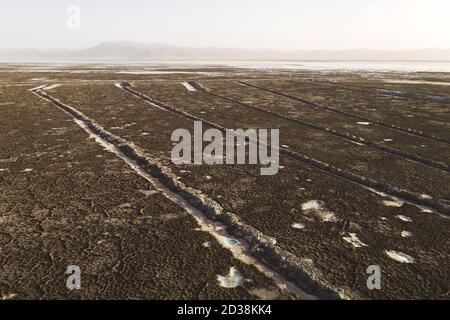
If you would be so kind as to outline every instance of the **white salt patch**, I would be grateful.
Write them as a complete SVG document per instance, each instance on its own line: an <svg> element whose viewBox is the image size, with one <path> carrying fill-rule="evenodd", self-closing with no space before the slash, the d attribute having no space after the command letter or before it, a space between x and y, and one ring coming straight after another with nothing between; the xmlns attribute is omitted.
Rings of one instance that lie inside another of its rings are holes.
<svg viewBox="0 0 450 320"><path fill-rule="evenodd" d="M383 200L383 204L387 206L394 207L402 207L404 205L404 201L398 200Z"/></svg>
<svg viewBox="0 0 450 320"><path fill-rule="evenodd" d="M365 125L366 126L370 125L370 122L357 122L357 124L361 125Z"/></svg>
<svg viewBox="0 0 450 320"><path fill-rule="evenodd" d="M90 137L95 139L97 143L101 145L104 149L112 152L127 163L138 174L148 181L169 200L180 206L194 218L199 225L198 229L211 235L224 247L221 236L227 235L225 226L221 225L206 218L200 211L193 207L182 197L178 194L173 192L166 187L157 179L146 172L134 161L127 157L114 145L101 138L101 136L94 133L84 121L74 118L73 120L90 135ZM229 250L234 258L247 265L251 265L273 281L279 289L291 291L301 299L316 299L316 297L305 293L291 282L286 280L278 273L274 270L256 260L250 252L249 246L245 243L230 249ZM276 240L272 238L266 239L276 245ZM75 112L79 111L71 108ZM241 223L239 221L235 223Z"/></svg>
<svg viewBox="0 0 450 320"><path fill-rule="evenodd" d="M296 229L304 229L305 227L305 225L301 223L296 223L292 224L292 227Z"/></svg>
<svg viewBox="0 0 450 320"><path fill-rule="evenodd" d="M212 242L211 241L207 241L203 243L202 242L202 246L206 248L210 248L212 246Z"/></svg>
<svg viewBox="0 0 450 320"><path fill-rule="evenodd" d="M17 294L13 293L11 293L9 294L3 295L1 296L1 300L9 300L13 299L17 297Z"/></svg>
<svg viewBox="0 0 450 320"><path fill-rule="evenodd" d="M433 213L433 210L423 207L419 207L421 206L418 207L421 209L421 212L426 213Z"/></svg>
<svg viewBox="0 0 450 320"><path fill-rule="evenodd" d="M404 253L392 250L389 250L384 252L392 259L402 263L412 263L415 261L414 258Z"/></svg>
<svg viewBox="0 0 450 320"><path fill-rule="evenodd" d="M392 139L382 139L386 142L391 142L394 140Z"/></svg>
<svg viewBox="0 0 450 320"><path fill-rule="evenodd" d="M26 172L31 172L34 170L30 168L28 168L21 171L25 173Z"/></svg>
<svg viewBox="0 0 450 320"><path fill-rule="evenodd" d="M160 192L156 190L137 190L141 193L146 196L149 196L154 194L158 194Z"/></svg>
<svg viewBox="0 0 450 320"><path fill-rule="evenodd" d="M182 85L189 91L193 92L197 91L192 85L187 82L182 82Z"/></svg>
<svg viewBox="0 0 450 320"><path fill-rule="evenodd" d="M115 73L121 74L140 75L151 75L151 74L155 75L174 74L187 74L194 73L196 72L178 71L160 71L156 70L152 71L143 71L145 70L139 71L119 71Z"/></svg>
<svg viewBox="0 0 450 320"><path fill-rule="evenodd" d="M324 207L324 202L319 200L311 200L302 204L302 210L305 211L310 211L314 212L314 214L324 222L336 222L337 218L334 213L327 211Z"/></svg>
<svg viewBox="0 0 450 320"><path fill-rule="evenodd" d="M9 158L5 159L0 159L0 163L12 163L17 162L18 158Z"/></svg>
<svg viewBox="0 0 450 320"><path fill-rule="evenodd" d="M117 130L122 130L128 127L130 127L134 125L136 125L136 123L130 123L128 124L124 124L123 126L117 127L113 127L110 129Z"/></svg>
<svg viewBox="0 0 450 320"><path fill-rule="evenodd" d="M344 240L349 243L354 247L356 248L365 247L368 245L364 243L357 237L358 236L354 233L349 233L349 237L343 237Z"/></svg>
<svg viewBox="0 0 450 320"><path fill-rule="evenodd" d="M376 190L369 187L363 187L366 189L378 195L383 197L387 197L388 196L387 194Z"/></svg>
<svg viewBox="0 0 450 320"><path fill-rule="evenodd" d="M426 194L422 194L419 196L423 199L432 199L432 196Z"/></svg>
<svg viewBox="0 0 450 320"><path fill-rule="evenodd" d="M9 169L0 169L0 172L9 171Z"/></svg>
<svg viewBox="0 0 450 320"><path fill-rule="evenodd" d="M238 271L236 267L231 267L228 276L224 276L218 275L217 278L221 287L228 288L235 288L242 285L244 278L242 274Z"/></svg>
<svg viewBox="0 0 450 320"><path fill-rule="evenodd" d="M48 85L42 85L29 89L30 91L34 91L42 89L46 87Z"/></svg>
<svg viewBox="0 0 450 320"><path fill-rule="evenodd" d="M403 221L408 222L412 222L412 219L409 217L402 215L398 215L395 217Z"/></svg>
<svg viewBox="0 0 450 320"><path fill-rule="evenodd" d="M204 177L208 180L212 180L213 178L212 177L208 175L209 176Z"/></svg>
<svg viewBox="0 0 450 320"><path fill-rule="evenodd" d="M335 214L331 213L328 213L323 216L322 217L322 221L327 222L336 222L337 220L337 216L336 218Z"/></svg>
<svg viewBox="0 0 450 320"><path fill-rule="evenodd" d="M381 89L376 89L375 91L383 92L388 93L393 93L400 94L403 92L398 90Z"/></svg>
<svg viewBox="0 0 450 320"><path fill-rule="evenodd" d="M0 106L6 106L13 105L16 103L14 102L3 102L5 103L0 103Z"/></svg>
<svg viewBox="0 0 450 320"><path fill-rule="evenodd" d="M408 231L402 231L401 234L401 236L405 238L412 237L412 233Z"/></svg>
<svg viewBox="0 0 450 320"><path fill-rule="evenodd" d="M302 210L321 209L323 204L323 202L318 200L311 200L302 204Z"/></svg>
<svg viewBox="0 0 450 320"><path fill-rule="evenodd" d="M54 89L61 86L63 84L52 84L54 85L46 86L44 89L45 91Z"/></svg>
<svg viewBox="0 0 450 320"><path fill-rule="evenodd" d="M214 229L216 231L221 231L226 229L226 227L224 225L220 224L215 224ZM221 236L220 238L221 242L223 239Z"/></svg>
<svg viewBox="0 0 450 320"><path fill-rule="evenodd" d="M151 134L150 133L144 132L140 134L143 136L147 136Z"/></svg>

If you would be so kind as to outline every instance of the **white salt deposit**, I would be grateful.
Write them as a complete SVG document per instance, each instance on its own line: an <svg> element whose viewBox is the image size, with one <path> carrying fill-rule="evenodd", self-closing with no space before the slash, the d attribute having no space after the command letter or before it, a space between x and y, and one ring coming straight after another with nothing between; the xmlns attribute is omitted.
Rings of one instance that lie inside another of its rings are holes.
<svg viewBox="0 0 450 320"><path fill-rule="evenodd" d="M321 209L323 204L323 202L318 200L311 200L302 204L302 210L319 209Z"/></svg>
<svg viewBox="0 0 450 320"><path fill-rule="evenodd" d="M383 200L383 204L387 206L394 207L402 207L404 205L404 201L398 200Z"/></svg>
<svg viewBox="0 0 450 320"><path fill-rule="evenodd" d="M412 222L412 219L409 217L402 215L398 215L395 217L403 221L408 222Z"/></svg>
<svg viewBox="0 0 450 320"><path fill-rule="evenodd" d="M349 236L345 237L343 237L344 240L349 243L354 247L357 248L364 247L368 246L368 245L364 243L360 240L356 234L357 233L349 233Z"/></svg>
<svg viewBox="0 0 450 320"><path fill-rule="evenodd" d="M401 234L402 237L407 238L412 237L412 233L408 231L402 231Z"/></svg>
<svg viewBox="0 0 450 320"><path fill-rule="evenodd" d="M196 89L192 86L192 85L187 82L182 82L182 85L189 91L194 92L198 90Z"/></svg>
<svg viewBox="0 0 450 320"><path fill-rule="evenodd" d="M292 224L292 227L296 229L304 229L305 227L305 225L301 223L296 223Z"/></svg>
<svg viewBox="0 0 450 320"><path fill-rule="evenodd" d="M415 261L414 258L404 253L392 250L388 250L384 252L392 259L402 263L412 263Z"/></svg>

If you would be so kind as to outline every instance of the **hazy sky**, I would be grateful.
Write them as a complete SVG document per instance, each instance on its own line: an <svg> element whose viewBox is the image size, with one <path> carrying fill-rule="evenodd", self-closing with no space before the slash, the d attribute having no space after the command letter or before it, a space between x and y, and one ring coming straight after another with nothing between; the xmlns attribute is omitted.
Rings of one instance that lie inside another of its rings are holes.
<svg viewBox="0 0 450 320"><path fill-rule="evenodd" d="M159 42L176 45L280 49L341 49L362 48L383 49L450 48L450 0L238 0L130 0L124 1L90 0L0 0L0 48L37 48L41 49L64 48L84 48L106 41L126 40L144 42ZM77 5L81 10L81 30L70 30L65 26L69 15L65 12L69 5Z"/></svg>

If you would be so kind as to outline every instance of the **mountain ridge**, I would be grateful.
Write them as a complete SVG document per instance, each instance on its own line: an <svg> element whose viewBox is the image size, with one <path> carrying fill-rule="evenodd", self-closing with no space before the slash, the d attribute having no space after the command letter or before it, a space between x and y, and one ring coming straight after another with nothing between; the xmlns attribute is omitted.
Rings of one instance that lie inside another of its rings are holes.
<svg viewBox="0 0 450 320"><path fill-rule="evenodd" d="M64 49L56 49L44 51L29 48L23 49L0 49L0 58L33 59L152 59L219 60L337 60L341 61L350 60L369 60L392 61L396 60L409 61L450 61L450 49L426 49L392 50L356 49L346 50L286 50L223 48L217 47L188 47L178 46L161 43L150 43L127 41L105 41L89 48L76 50Z"/></svg>

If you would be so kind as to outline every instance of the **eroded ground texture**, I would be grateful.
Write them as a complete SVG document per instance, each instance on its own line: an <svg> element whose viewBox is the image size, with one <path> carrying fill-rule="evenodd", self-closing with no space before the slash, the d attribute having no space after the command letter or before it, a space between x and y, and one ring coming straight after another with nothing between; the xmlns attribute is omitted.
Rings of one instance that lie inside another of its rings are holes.
<svg viewBox="0 0 450 320"><path fill-rule="evenodd" d="M449 299L450 131L450 76L445 73L401 73L327 72L200 67L162 68L97 65L70 66L42 65L2 65L0 69L0 299L392 299ZM173 130L183 128L193 132L194 120L202 120L205 129L212 126L223 129L280 129L280 172L273 176L260 176L260 165L174 165L171 159ZM81 272L81 289L67 288L67 266L78 266ZM369 266L379 266L381 288L371 290L367 284Z"/></svg>

